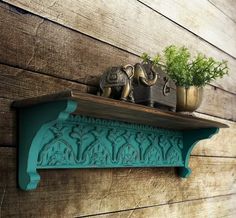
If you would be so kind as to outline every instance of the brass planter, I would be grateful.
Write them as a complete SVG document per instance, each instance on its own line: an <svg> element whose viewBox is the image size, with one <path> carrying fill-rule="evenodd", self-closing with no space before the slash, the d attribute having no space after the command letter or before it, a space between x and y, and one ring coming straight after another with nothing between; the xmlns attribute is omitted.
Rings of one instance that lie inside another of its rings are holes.
<svg viewBox="0 0 236 218"><path fill-rule="evenodd" d="M187 88L186 87L178 86L176 87L177 97L177 105L176 110L179 111L183 111L192 112L196 110L200 105L202 101L203 93L203 88L201 87L191 86Z"/></svg>

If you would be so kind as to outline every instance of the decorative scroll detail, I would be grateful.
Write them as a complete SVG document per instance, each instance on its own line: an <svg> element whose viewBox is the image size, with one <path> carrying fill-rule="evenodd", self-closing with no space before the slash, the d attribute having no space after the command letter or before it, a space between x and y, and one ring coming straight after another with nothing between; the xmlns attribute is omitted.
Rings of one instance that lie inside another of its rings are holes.
<svg viewBox="0 0 236 218"><path fill-rule="evenodd" d="M174 166L178 163L178 166L183 166L182 149L183 147L182 136L181 132L150 127L148 126L129 124L122 122L104 120L87 117L75 116L70 115L70 119L63 122L57 123L53 125L46 131L42 141L42 147L38 156L38 167L46 167L55 166L62 167L66 165L78 167L114 167L137 166L157 166Z"/></svg>
<svg viewBox="0 0 236 218"><path fill-rule="evenodd" d="M166 157L167 160L169 164L176 164L182 161L181 154L181 152L179 148L177 147L171 147L168 151Z"/></svg>
<svg viewBox="0 0 236 218"><path fill-rule="evenodd" d="M87 165L102 166L109 165L111 162L111 155L105 144L105 143L103 140L104 137L106 137L107 133L106 129L103 128L99 126L96 126L91 132L94 138L93 142L87 146L84 150L82 157L82 159L86 164Z"/></svg>
<svg viewBox="0 0 236 218"><path fill-rule="evenodd" d="M43 166L46 165L50 166L63 165L72 165L76 164L77 160L76 162L75 154L72 147L63 137L63 132L66 127L58 125L55 125L50 128L47 136L52 136L52 140L51 138L48 143L45 144L39 153L38 158L38 164Z"/></svg>
<svg viewBox="0 0 236 218"><path fill-rule="evenodd" d="M161 164L163 160L163 156L162 156L163 154L161 149L156 145L152 145L148 147L145 152L144 156L144 160L146 160L149 164L153 164L153 165L157 164Z"/></svg>

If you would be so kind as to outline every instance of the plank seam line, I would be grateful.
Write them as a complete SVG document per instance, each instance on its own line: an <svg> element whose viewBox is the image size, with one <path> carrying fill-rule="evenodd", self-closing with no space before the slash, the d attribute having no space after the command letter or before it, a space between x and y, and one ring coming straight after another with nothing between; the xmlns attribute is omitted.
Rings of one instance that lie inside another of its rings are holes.
<svg viewBox="0 0 236 218"><path fill-rule="evenodd" d="M91 217L103 215L114 214L114 213L130 211L135 210L139 210L149 208L158 207L167 205L171 205L183 203L194 201L206 200L209 199L213 198L224 197L236 195L236 193L229 193L231 194L219 195L208 197L201 198L188 200L172 202L168 203L157 204L155 205L139 207L126 209L113 211L109 212L100 213L96 214L92 214L79 216L75 216L75 218L80 218Z"/></svg>
<svg viewBox="0 0 236 218"><path fill-rule="evenodd" d="M214 4L211 0L209 0L207 1L220 11L227 17L230 19L232 20L230 21L233 21L236 25L236 21L233 19L220 8Z"/></svg>
<svg viewBox="0 0 236 218"><path fill-rule="evenodd" d="M227 118L223 118L221 117L216 115L212 115L206 112L202 112L196 111L197 113L210 116L217 118L222 119L233 122L236 122L236 120L234 120L233 118L229 118L225 119Z"/></svg>
<svg viewBox="0 0 236 218"><path fill-rule="evenodd" d="M54 75L49 74L42 71L33 70L29 68L28 70L28 68L20 67L16 65L10 64L5 63L0 60L0 64L3 65L14 68L21 70L24 70L28 72L28 73L37 74L42 74L46 76L54 78L63 80L77 84L85 85L86 86L90 86L96 88L97 88L97 86L88 84L81 82L80 82L76 80L66 78Z"/></svg>
<svg viewBox="0 0 236 218"><path fill-rule="evenodd" d="M77 33L79 33L87 37L96 41L98 41L102 43L106 44L110 46L118 49L125 52L133 55L140 58L140 55L137 54L132 52L119 47L108 42L101 40L103 39L96 38L92 36L78 30L64 24L59 23L48 18L26 10L12 4L13 3L6 2L4 0L1 0L0 1L0 2L8 5L13 8L16 8L17 11L19 8L19 12L21 10L27 11L28 14L35 16L48 21L49 22L53 23L57 25L65 28Z"/></svg>
<svg viewBox="0 0 236 218"><path fill-rule="evenodd" d="M3 99L4 100L8 100L12 101L13 99L3 96L0 96L0 100ZM1 110L1 112L2 112L2 111Z"/></svg>
<svg viewBox="0 0 236 218"><path fill-rule="evenodd" d="M170 18L160 12L155 9L154 9L150 6L140 0L138 0L136 1L143 5L155 12L164 17L178 26L182 28L195 36L203 41L204 41L212 46L217 49L226 54L235 60L236 60L236 57L235 57L222 49L213 44L207 40L198 35L192 31L183 26Z"/></svg>
<svg viewBox="0 0 236 218"><path fill-rule="evenodd" d="M193 154L190 156L197 157L205 157L209 158L207 157L212 158L226 158L235 159L236 157L236 156L223 156L209 155L197 155Z"/></svg>
<svg viewBox="0 0 236 218"><path fill-rule="evenodd" d="M236 93L235 93L231 91L225 90L222 88L217 86L210 83L206 83L209 85L210 85L216 89L219 89L233 95L236 95Z"/></svg>

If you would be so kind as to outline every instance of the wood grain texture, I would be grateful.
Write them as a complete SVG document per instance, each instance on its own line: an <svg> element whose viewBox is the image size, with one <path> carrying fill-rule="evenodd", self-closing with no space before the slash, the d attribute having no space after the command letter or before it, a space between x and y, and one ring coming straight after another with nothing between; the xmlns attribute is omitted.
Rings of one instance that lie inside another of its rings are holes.
<svg viewBox="0 0 236 218"><path fill-rule="evenodd" d="M98 0L94 1L72 0L67 1L57 0L52 3L46 0L39 1L19 0L6 0L4 1L21 8L75 30L81 32L134 54L141 55L144 51L153 55L161 51L170 44L183 45L187 46L193 53L202 52L208 56L212 56L218 59L227 59L230 70L230 75L218 80L212 83L221 88L231 92L236 93L236 87L234 83L236 76L234 69L236 69L236 59L228 55L191 33L180 27L141 3L135 0L128 1L124 0L117 1L115 0L106 1ZM44 26L42 23L38 28L37 34L41 31ZM76 42L71 45L74 46ZM66 52L63 51L62 55Z"/></svg>
<svg viewBox="0 0 236 218"><path fill-rule="evenodd" d="M230 120L236 120L236 114L231 114L230 108L235 108L236 102L236 95L231 93L225 92L212 86L205 86L204 89L203 99L201 104L197 111L198 112L223 118Z"/></svg>
<svg viewBox="0 0 236 218"><path fill-rule="evenodd" d="M17 131L16 126L17 118L15 110L12 110L11 107L12 100L0 97L0 140L0 146L12 146L12 145L16 146L16 133Z"/></svg>
<svg viewBox="0 0 236 218"><path fill-rule="evenodd" d="M225 1L219 0L207 0L211 3L217 8L223 12L224 14L230 18L235 22L236 22L236 12L235 14L236 9L236 5L235 0L223 0Z"/></svg>
<svg viewBox="0 0 236 218"><path fill-rule="evenodd" d="M236 57L236 25L234 21L233 21L220 10L213 5L207 0L200 0L202 1L194 0L184 0L180 1L176 0L142 0L140 1L152 8L159 13L167 17L171 20L177 23L200 37L224 51L232 56Z"/></svg>
<svg viewBox="0 0 236 218"><path fill-rule="evenodd" d="M0 178L0 187L2 191L5 190L5 195L3 199L1 212L3 217L15 216L20 217L72 217L142 207L183 201L209 197L232 194L236 192L236 159L232 158L225 158L191 157L190 166L193 170L191 177L187 179L180 179L175 173L173 168L114 169L68 170L41 170L40 173L42 180L37 190L29 192L25 192L18 189L16 183L16 167L15 148L1 148L0 149Z"/></svg>
<svg viewBox="0 0 236 218"><path fill-rule="evenodd" d="M191 201L189 202L183 202L163 205L157 206L126 211L120 212L101 215L93 216L95 218L122 218L126 217L131 218L138 218L142 217L155 218L164 218L168 217L175 218L200 218L204 217L213 218L218 218L227 217L232 218L236 217L236 194L227 196L222 196L211 198Z"/></svg>
<svg viewBox="0 0 236 218"><path fill-rule="evenodd" d="M65 91L53 94L49 94L31 98L15 101L12 106L15 108L22 108L49 102L53 102L59 100L72 100L78 103L78 107L76 109L72 114L90 116L99 118L116 120L120 121L147 125L161 128L177 130L185 130L207 128L229 128L226 124L214 121L180 113L159 110L159 109L136 104L128 102L124 102L119 100L110 99L92 94L84 93L73 90L72 91L68 90L69 91ZM190 127L189 123L192 123Z"/></svg>
<svg viewBox="0 0 236 218"><path fill-rule="evenodd" d="M0 53L0 63L6 64L24 69L71 80L80 82L86 84L98 85L98 78L108 67L138 62L139 58L135 56L94 39L36 16L31 14L23 13L8 5L0 2L0 29L4 31L0 31L1 46Z"/></svg>
<svg viewBox="0 0 236 218"><path fill-rule="evenodd" d="M67 89L71 89L83 92L94 92L94 88L81 84L60 79L50 76L34 73L30 71L26 71L18 68L11 67L4 65L0 64L0 127L0 145L10 145L15 144L16 134L16 111L11 109L11 104L14 99L20 99L30 97L38 96L65 90Z"/></svg>
<svg viewBox="0 0 236 218"><path fill-rule="evenodd" d="M13 99L21 99L29 97L42 96L40 95L58 92L66 90L76 90L82 92L92 92L95 88L89 86L56 78L51 76L44 75L21 69L0 64L0 97L4 98Z"/></svg>

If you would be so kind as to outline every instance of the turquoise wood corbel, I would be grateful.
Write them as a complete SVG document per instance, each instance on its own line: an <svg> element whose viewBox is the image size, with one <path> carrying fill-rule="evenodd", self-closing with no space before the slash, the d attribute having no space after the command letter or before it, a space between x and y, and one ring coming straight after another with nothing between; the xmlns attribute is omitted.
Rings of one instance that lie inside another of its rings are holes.
<svg viewBox="0 0 236 218"><path fill-rule="evenodd" d="M65 100L50 101L19 108L19 171L18 176L20 188L24 190L35 190L41 178L36 170L43 169L74 168L107 168L130 167L177 167L179 176L185 178L189 176L191 172L189 165L189 158L194 145L200 140L209 138L218 132L218 127L187 130L177 130L154 127L153 126L98 118L76 114L75 112L80 106L80 102L73 99L63 99Z"/></svg>
<svg viewBox="0 0 236 218"><path fill-rule="evenodd" d="M18 151L19 155L19 186L24 190L31 190L36 188L40 180L40 176L37 172L37 168L39 168L38 159L40 151L43 145L43 142L49 133L50 129L55 125L63 124L69 117L70 113L71 113L77 108L77 102L66 100L62 101L53 102L37 105L31 107L21 108L19 111L19 147Z"/></svg>
<svg viewBox="0 0 236 218"><path fill-rule="evenodd" d="M184 167L180 167L178 168L178 172L179 176L183 178L187 178L191 173L191 169L188 167L189 163L190 153L191 155L192 150L197 143L198 142L201 140L210 138L215 134L219 132L219 128L209 128L205 129L201 129L193 130L183 131L183 144L184 148L182 152L182 154L184 158Z"/></svg>

